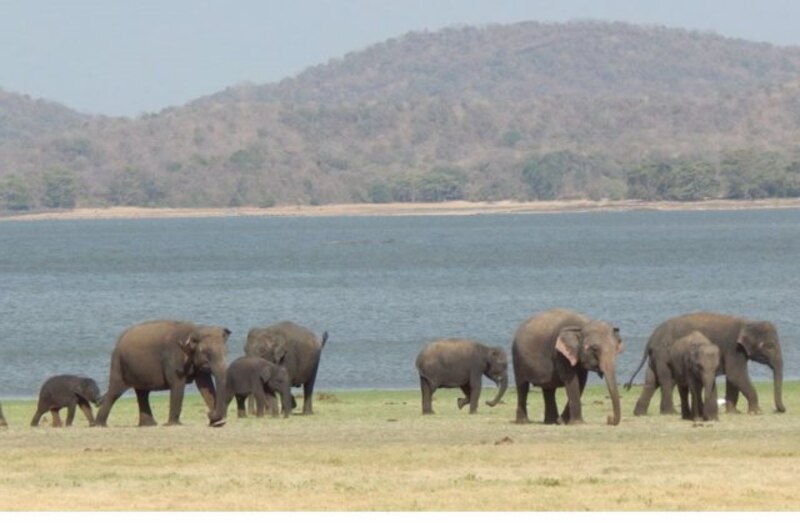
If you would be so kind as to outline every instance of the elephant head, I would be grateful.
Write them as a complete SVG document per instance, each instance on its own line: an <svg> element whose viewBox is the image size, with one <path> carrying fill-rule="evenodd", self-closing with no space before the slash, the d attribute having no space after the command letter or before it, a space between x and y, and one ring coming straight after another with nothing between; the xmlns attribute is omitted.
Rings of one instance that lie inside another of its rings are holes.
<svg viewBox="0 0 800 523"><path fill-rule="evenodd" d="M281 397L283 414L284 417L288 417L294 406L294 402L291 393L291 385L288 372L284 366L275 364L276 365L265 365L259 374L259 378L264 386L271 390L279 393Z"/></svg>
<svg viewBox="0 0 800 523"><path fill-rule="evenodd" d="M88 378L82 378L72 384L72 392L77 396L90 403L94 403L95 405L99 406L103 399L98 386L94 379Z"/></svg>
<svg viewBox="0 0 800 523"><path fill-rule="evenodd" d="M608 425L618 425L621 419L620 400L616 379L615 369L617 355L623 351L623 344L619 334L619 329L601 321L594 320L587 323L582 327L566 327L560 331L556 341L555 349L564 356L572 367L580 366L589 371L593 371L605 379L612 403L613 415L608 417Z"/></svg>
<svg viewBox="0 0 800 523"><path fill-rule="evenodd" d="M775 407L778 412L782 413L786 410L782 400L783 363L781 347L775 326L770 321L746 322L740 330L737 341L737 347L745 353L748 359L761 363L769 367L773 372L774 394Z"/></svg>
<svg viewBox="0 0 800 523"><path fill-rule="evenodd" d="M486 363L484 371L484 375L493 381L498 387L498 391L495 398L486 402L487 405L493 407L499 403L507 389L508 383L508 357L503 349L496 347L490 347L487 353Z"/></svg>
<svg viewBox="0 0 800 523"><path fill-rule="evenodd" d="M221 395L224 389L226 369L227 341L231 333L229 329L220 327L200 326L191 333L180 345L189 364L193 367L195 372L213 376L213 383L209 379L208 392L214 400L215 406L222 401ZM214 411L214 406L210 406L210 410ZM198 379L198 388L201 383Z"/></svg>

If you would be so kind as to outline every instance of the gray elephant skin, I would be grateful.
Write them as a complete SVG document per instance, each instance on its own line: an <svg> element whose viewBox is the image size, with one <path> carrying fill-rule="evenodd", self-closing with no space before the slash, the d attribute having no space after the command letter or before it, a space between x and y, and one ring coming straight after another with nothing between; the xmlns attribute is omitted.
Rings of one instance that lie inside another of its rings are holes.
<svg viewBox="0 0 800 523"><path fill-rule="evenodd" d="M482 376L486 376L497 384L498 390L495 398L486 403L490 406L497 405L505 392L508 384L508 357L503 349L484 345L474 340L450 338L435 341L425 346L416 358L416 365L420 378L423 414L433 414L432 397L437 388L461 388L466 397L457 399L459 409L468 403L470 406L469 413L474 415L477 411L482 385Z"/></svg>
<svg viewBox="0 0 800 523"><path fill-rule="evenodd" d="M697 331L693 332L677 340L669 350L668 365L674 381L678 389L681 402L681 414L683 419L696 420L702 417L706 421L718 419L717 392L715 380L720 362L720 349L701 333Z"/></svg>
<svg viewBox="0 0 800 523"><path fill-rule="evenodd" d="M264 328L253 328L248 333L244 351L247 356L259 356L271 362L284 366L288 372L292 387L303 386L303 415L309 415L313 413L313 393L322 351L328 339L328 333L324 332L320 341L313 332L306 328L289 321L283 321Z"/></svg>
<svg viewBox="0 0 800 523"><path fill-rule="evenodd" d="M748 413L761 413L756 391L750 379L746 364L751 360L764 364L773 371L774 399L776 410L781 413L785 411L782 397L783 363L781 346L775 326L770 321L752 321L741 317L711 312L695 312L671 318L656 327L647 342L642 360L631 378L625 386L628 390L639 371L649 359L643 388L634 410L635 415L645 415L656 388L661 387L660 414L675 414L672 394L673 382L666 364L668 349L678 339L694 331L698 331L719 347L721 359L718 374L726 375L726 412L738 412L736 406L740 391L748 401Z"/></svg>
<svg viewBox="0 0 800 523"><path fill-rule="evenodd" d="M72 426L77 407L81 408L90 425L94 425L94 419L91 404L99 405L102 400L98 385L93 379L74 375L57 375L49 378L44 382L40 389L37 409L31 421L31 426L35 427L39 425L40 420L43 414L50 411L52 418L52 427L62 427L59 410L66 407L67 411L66 426Z"/></svg>
<svg viewBox="0 0 800 523"><path fill-rule="evenodd" d="M228 367L226 374L225 387L215 413L211 419L212 425L217 426L225 419L230 401L235 397L237 402L237 413L239 418L246 418L245 399L252 395L255 399L257 407L256 415L261 418L264 414L265 406L269 403L272 417L278 417L278 411L275 399L276 393L281 395L284 417L288 417L293 407L293 399L291 393L288 371L282 366L268 361L263 358L255 356L243 356L233 361ZM268 396L272 397L273 401L268 402Z"/></svg>
<svg viewBox="0 0 800 523"><path fill-rule="evenodd" d="M552 309L537 314L522 323L516 332L512 347L512 359L517 391L516 423L528 423L527 398L531 385L541 387L544 400L544 424L557 424L559 419L555 395L557 387L565 387L568 400L560 418L565 424L582 423L581 397L590 370L605 378L614 413L606 419L609 425L618 425L621 419L619 395L616 378L616 357L624 348L617 328L606 322L592 319L573 311L564 309Z"/></svg>
<svg viewBox="0 0 800 523"><path fill-rule="evenodd" d="M186 384L194 381L209 409L211 415L221 392L225 387L227 340L231 331L224 327L197 325L191 322L160 320L134 325L121 334L112 353L109 383L107 391L96 418L96 426L106 426L109 413L115 401L129 388L135 389L139 410L139 427L156 425L149 403L149 393L153 391L170 390L168 425L180 425L180 417Z"/></svg>

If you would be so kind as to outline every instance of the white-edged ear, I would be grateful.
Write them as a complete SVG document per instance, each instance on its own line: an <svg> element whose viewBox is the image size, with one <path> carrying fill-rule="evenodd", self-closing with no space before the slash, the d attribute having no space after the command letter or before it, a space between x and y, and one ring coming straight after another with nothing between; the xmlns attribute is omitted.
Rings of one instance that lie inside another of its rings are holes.
<svg viewBox="0 0 800 523"><path fill-rule="evenodd" d="M562 330L557 338L555 348L560 353L566 358L571 366L576 366L578 362L578 356L580 348L580 334L578 330L566 328Z"/></svg>

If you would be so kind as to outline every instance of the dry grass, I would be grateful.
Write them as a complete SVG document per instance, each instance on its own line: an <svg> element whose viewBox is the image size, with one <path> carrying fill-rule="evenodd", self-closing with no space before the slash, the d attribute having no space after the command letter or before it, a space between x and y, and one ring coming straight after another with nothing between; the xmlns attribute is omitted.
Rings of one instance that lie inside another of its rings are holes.
<svg viewBox="0 0 800 523"><path fill-rule="evenodd" d="M10 428L0 432L0 510L578 510L800 510L800 419L799 382L786 385L787 414L722 416L720 423L695 424L657 415L640 418L629 416L638 391L623 395L623 422L617 428L603 425L610 407L602 386L589 388L584 400L587 425L570 427L513 424L515 394L510 390L505 403L493 409L483 405L474 417L455 408L455 391L437 391L434 416L421 416L418 391L339 391L315 398L316 415L281 419L231 419L222 430L205 427L205 410L197 396L188 396L181 427L136 428L135 400L122 399L112 412L108 429L88 428L81 417L71 429L28 428L34 402L3 402ZM537 419L541 413L541 396L534 393L529 409ZM758 386L764 407L770 404L770 385ZM164 420L166 407L162 396L155 404L156 417Z"/></svg>

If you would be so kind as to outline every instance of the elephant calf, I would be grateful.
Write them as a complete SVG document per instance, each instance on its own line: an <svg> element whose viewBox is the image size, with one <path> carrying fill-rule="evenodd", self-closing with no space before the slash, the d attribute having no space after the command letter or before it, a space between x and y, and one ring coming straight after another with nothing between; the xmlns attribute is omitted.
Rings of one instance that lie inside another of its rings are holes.
<svg viewBox="0 0 800 523"><path fill-rule="evenodd" d="M676 341L670 349L668 363L674 382L678 388L681 400L681 411L683 419L694 420L701 416L701 404L703 420L718 419L717 393L715 380L720 361L720 348L698 331L694 331ZM688 403L691 394L691 407Z"/></svg>
<svg viewBox="0 0 800 523"><path fill-rule="evenodd" d="M416 360L416 367L420 376L423 414L433 414L432 405L432 396L437 388L453 388L460 387L465 394L465 398L459 398L457 402L459 409L468 403L470 404L470 414L474 414L477 410L481 389L483 374L494 381L499 387L496 397L487 403L490 407L498 404L506 390L508 382L508 358L503 348L489 347L473 340L461 339L443 339L432 342L422 349Z"/></svg>
<svg viewBox="0 0 800 523"><path fill-rule="evenodd" d="M76 405L80 407L89 422L90 426L94 425L95 421L90 403L99 405L102 400L99 388L94 379L71 375L57 375L46 380L40 390L37 409L31 421L31 426L38 427L41 416L49 410L52 416L52 427L62 427L59 410L65 407L68 409L66 426L71 426L74 420Z"/></svg>
<svg viewBox="0 0 800 523"><path fill-rule="evenodd" d="M275 399L276 392L281 395L284 418L288 416L294 406L294 401L290 391L291 383L288 372L285 367L275 364L257 356L243 356L232 362L228 367L226 374L225 385L216 411L211 418L212 425L221 425L227 414L227 408L232 398L236 396L238 417L246 418L246 408L245 401L251 395L255 397L257 407L256 414L259 418L264 415L265 405L269 404L272 417L278 417L277 403Z"/></svg>

